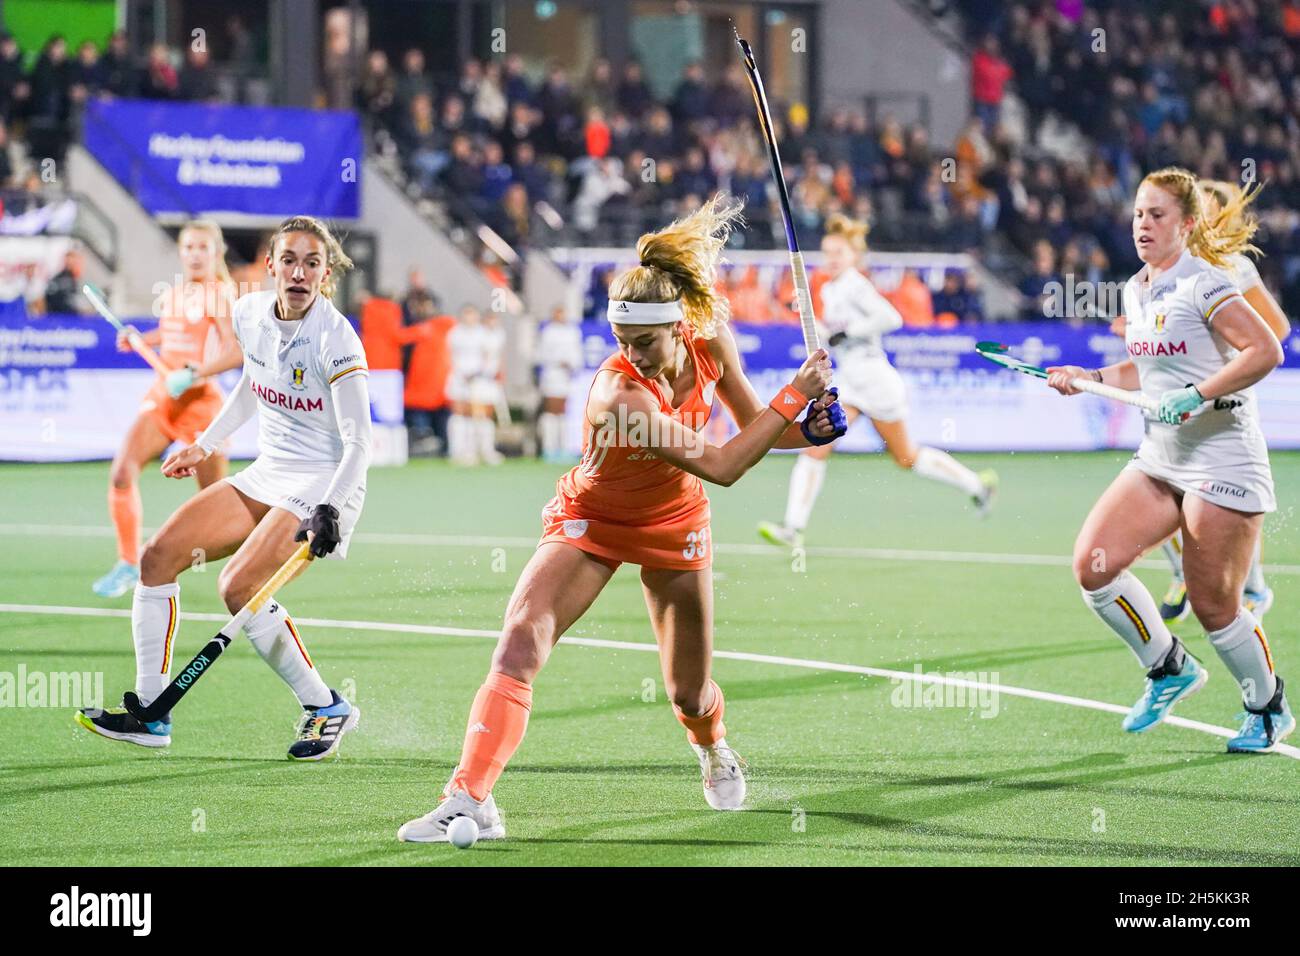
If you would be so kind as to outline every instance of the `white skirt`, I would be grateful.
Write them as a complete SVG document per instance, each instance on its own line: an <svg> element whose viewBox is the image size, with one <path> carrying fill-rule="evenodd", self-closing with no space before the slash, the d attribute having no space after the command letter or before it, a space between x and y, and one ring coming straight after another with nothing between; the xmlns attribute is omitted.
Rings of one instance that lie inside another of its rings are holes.
<svg viewBox="0 0 1300 956"><path fill-rule="evenodd" d="M242 470L223 479L249 498L290 512L302 519L307 518L315 506L324 501L326 491L334 475L335 468L307 468L301 463L274 461L263 456ZM341 536L340 544L326 557L342 559L346 557L351 536L361 512L365 495L364 481L340 510L339 520Z"/></svg>
<svg viewBox="0 0 1300 956"><path fill-rule="evenodd" d="M850 353L838 362L833 384L839 389L839 400L842 406L855 408L875 421L894 422L903 420L907 414L906 386L901 376L885 357L856 358Z"/></svg>
<svg viewBox="0 0 1300 956"><path fill-rule="evenodd" d="M559 365L551 365L549 366L542 366L539 378L539 389L543 398L554 399L568 398L571 386L572 374L567 367Z"/></svg>
<svg viewBox="0 0 1300 956"><path fill-rule="evenodd" d="M1125 468L1137 470L1186 494L1191 494L1227 509L1247 513L1266 513L1276 511L1277 505L1265 441L1257 427L1247 426L1214 432L1198 443L1185 440L1193 434L1190 430L1183 441L1173 441L1167 431L1173 427L1153 424L1134 457Z"/></svg>

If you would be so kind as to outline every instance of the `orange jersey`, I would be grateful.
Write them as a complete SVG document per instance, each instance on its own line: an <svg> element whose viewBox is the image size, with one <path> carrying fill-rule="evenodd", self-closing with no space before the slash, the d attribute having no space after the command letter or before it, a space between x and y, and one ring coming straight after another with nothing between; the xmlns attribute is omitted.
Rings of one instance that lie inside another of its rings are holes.
<svg viewBox="0 0 1300 956"><path fill-rule="evenodd" d="M557 493L573 502L575 511L585 516L631 524L642 524L669 519L686 509L696 507L705 496L702 481L655 455L651 449L636 447L589 423L583 441L583 460L558 481ZM705 340L687 331L684 337L696 372L695 388L678 409L672 407L672 394L658 383L645 378L619 353L604 361L599 370L621 373L649 390L659 402L659 411L698 432L709 419L719 370Z"/></svg>
<svg viewBox="0 0 1300 956"><path fill-rule="evenodd" d="M219 338L216 315L230 315L230 290L225 284L217 282L183 284L170 288L162 298L159 325L161 343L158 351L161 359L169 368L178 369L189 363L201 364L218 348ZM211 423L223 405L223 395L214 380L201 381L173 400L169 394L160 375L154 381L141 406L141 412L150 416L165 436L174 441L190 443Z"/></svg>
<svg viewBox="0 0 1300 956"><path fill-rule="evenodd" d="M172 368L179 368L189 363L197 365L206 360L217 346L218 336L216 314L230 315L229 291L224 284L217 282L202 283L184 283L173 287L163 294L159 326L161 337L159 354L165 364Z"/></svg>
<svg viewBox="0 0 1300 956"><path fill-rule="evenodd" d="M661 458L645 447L630 446L627 439L637 425L617 422L618 429L602 429L589 423L584 439L582 461L558 480L556 497L543 510L543 542L562 541L613 562L626 561L648 567L696 569L710 565L712 554L708 543L709 505L702 481ZM679 407L673 408L671 392L642 376L620 353L610 357L601 366L601 371L617 371L648 389L659 402L659 411L698 433L708 421L720 372L705 339L685 330L684 338L695 369L696 381L691 393Z"/></svg>

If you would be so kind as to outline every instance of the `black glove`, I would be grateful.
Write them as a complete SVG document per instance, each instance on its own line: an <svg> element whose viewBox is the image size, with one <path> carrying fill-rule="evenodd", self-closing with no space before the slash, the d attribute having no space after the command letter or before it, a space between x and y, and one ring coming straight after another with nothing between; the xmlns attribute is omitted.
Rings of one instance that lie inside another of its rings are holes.
<svg viewBox="0 0 1300 956"><path fill-rule="evenodd" d="M294 541L308 541L308 531L312 534L310 550L315 557L322 558L332 552L340 543L341 537L339 522L339 511L329 504L318 504L308 518L303 519L295 536Z"/></svg>
<svg viewBox="0 0 1300 956"><path fill-rule="evenodd" d="M829 413L831 423L834 430L831 436L820 437L811 432L810 424L816 417L812 411L816 401L810 403L804 418L800 423L801 431L807 441L814 446L819 446L829 444L845 434L848 426L846 413L838 401L838 389L833 387L827 391L832 401L825 409Z"/></svg>

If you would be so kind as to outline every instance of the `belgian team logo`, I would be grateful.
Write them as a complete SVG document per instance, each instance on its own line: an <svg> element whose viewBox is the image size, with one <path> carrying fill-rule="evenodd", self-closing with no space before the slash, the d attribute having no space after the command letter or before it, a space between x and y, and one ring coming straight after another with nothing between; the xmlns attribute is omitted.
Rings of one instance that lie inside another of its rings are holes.
<svg viewBox="0 0 1300 956"><path fill-rule="evenodd" d="M1165 330L1166 320L1166 313L1161 312L1155 315L1153 330L1155 334L1163 334Z"/></svg>
<svg viewBox="0 0 1300 956"><path fill-rule="evenodd" d="M298 361L293 364L291 368L291 378L290 387L295 390L301 391L306 389L305 378L306 366L304 362Z"/></svg>

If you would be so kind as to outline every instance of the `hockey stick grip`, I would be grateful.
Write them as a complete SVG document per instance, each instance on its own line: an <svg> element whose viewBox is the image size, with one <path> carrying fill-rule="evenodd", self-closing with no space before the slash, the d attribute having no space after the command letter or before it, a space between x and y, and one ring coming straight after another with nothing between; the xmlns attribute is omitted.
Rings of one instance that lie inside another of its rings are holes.
<svg viewBox="0 0 1300 956"><path fill-rule="evenodd" d="M807 274L802 253L798 251L791 251L790 255L793 281L800 314L801 329L807 354L811 355L821 347Z"/></svg>
<svg viewBox="0 0 1300 956"><path fill-rule="evenodd" d="M1076 378L1071 380L1071 385L1079 390L1143 409L1150 412L1155 412L1158 408L1158 402L1138 390L1130 390L1108 385L1087 379Z"/></svg>
<svg viewBox="0 0 1300 956"><path fill-rule="evenodd" d="M290 557L266 582L227 624L219 632L232 640L247 621L262 608L271 597L313 559L309 542L303 542Z"/></svg>

